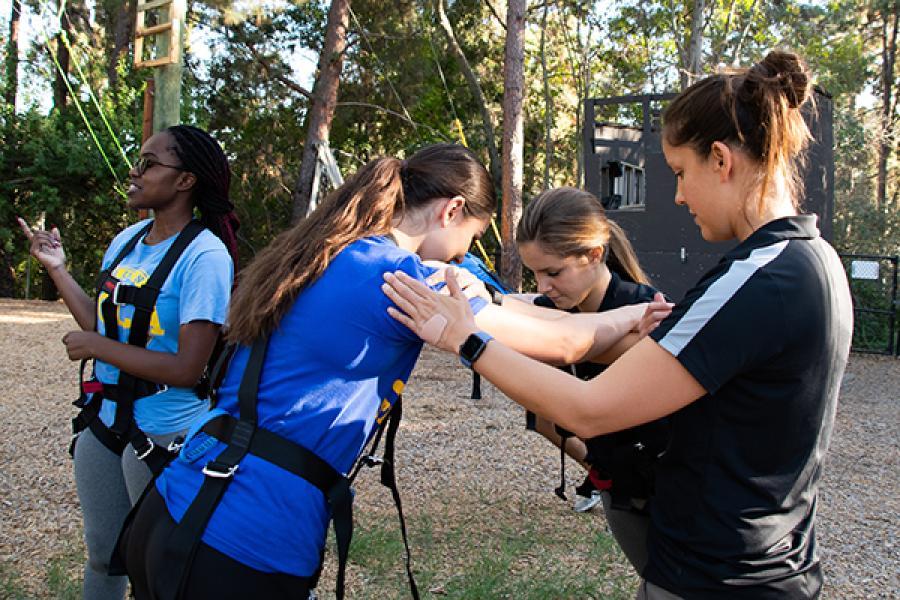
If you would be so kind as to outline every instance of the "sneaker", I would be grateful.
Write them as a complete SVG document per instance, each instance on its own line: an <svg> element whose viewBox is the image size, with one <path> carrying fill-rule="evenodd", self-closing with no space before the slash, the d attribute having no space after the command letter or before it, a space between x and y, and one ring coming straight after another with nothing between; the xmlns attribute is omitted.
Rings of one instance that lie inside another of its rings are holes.
<svg viewBox="0 0 900 600"><path fill-rule="evenodd" d="M596 506L602 502L602 492L599 490L593 490L590 496L583 496L576 494L573 508L577 512L582 513L590 511Z"/></svg>

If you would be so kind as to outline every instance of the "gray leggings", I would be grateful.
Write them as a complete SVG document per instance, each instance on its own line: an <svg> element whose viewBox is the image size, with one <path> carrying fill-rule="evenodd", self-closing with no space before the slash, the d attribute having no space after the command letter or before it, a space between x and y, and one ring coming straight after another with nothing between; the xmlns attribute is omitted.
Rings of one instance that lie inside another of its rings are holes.
<svg viewBox="0 0 900 600"><path fill-rule="evenodd" d="M602 496L603 506L609 527L616 541L629 561L633 566L638 574L642 573L648 562L647 537L650 521L649 516L636 513L631 511L612 508L612 499L609 492L603 491Z"/></svg>
<svg viewBox="0 0 900 600"><path fill-rule="evenodd" d="M137 458L130 445L126 447L121 457L106 448L87 428L79 435L74 452L74 466L76 486L83 514L85 543L87 548L87 560L84 571L83 600L123 600L126 590L127 576L107 576L110 558L125 518L152 478L149 468ZM151 437L156 444L167 446L179 433Z"/></svg>

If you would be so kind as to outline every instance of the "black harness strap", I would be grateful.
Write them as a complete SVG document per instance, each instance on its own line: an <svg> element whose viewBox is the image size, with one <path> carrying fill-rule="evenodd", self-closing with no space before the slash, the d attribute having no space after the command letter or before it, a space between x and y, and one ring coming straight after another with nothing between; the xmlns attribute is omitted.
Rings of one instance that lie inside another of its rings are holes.
<svg viewBox="0 0 900 600"><path fill-rule="evenodd" d="M268 340L264 338L254 342L239 388L239 418L225 415L214 418L202 427L203 432L229 445L203 468L205 478L198 493L167 542L166 563L175 566L165 573L160 582L163 600L177 600L181 596L191 570L192 563L206 526L227 488L238 472L240 462L249 452L304 479L322 491L330 507L335 533L338 557L338 570L336 580L336 597L340 600L344 598L346 568L353 528L351 483L364 463L370 466L381 464L381 482L390 489L398 510L406 553L406 566L413 598L418 600L419 596L412 572L407 533L394 471L394 456L395 438L402 415L402 398L397 399L388 418L383 421L375 435L370 453L360 459L349 478L342 475L310 450L279 435L258 427L258 388ZM385 459L377 459L372 456L386 430ZM318 573L309 578L297 578L298 582L309 583L310 588L315 587Z"/></svg>
<svg viewBox="0 0 900 600"><path fill-rule="evenodd" d="M183 252L205 227L198 221L193 220L184 227L148 280L142 287L122 286L121 282L117 283L115 291L103 304L114 307L120 304L131 304L135 308L129 332L128 344L139 347L145 347L148 342L150 323L160 291L168 276ZM147 440L143 433L136 434L133 416L134 393L139 378L121 370L117 384L124 392L117 403L116 418L111 428L113 432L126 437L132 442L139 436ZM110 329L110 323L104 315L104 326L108 333ZM113 320L112 329L117 332L117 322ZM142 444L134 449L145 449Z"/></svg>
<svg viewBox="0 0 900 600"><path fill-rule="evenodd" d="M166 545L166 563L173 566L164 575L160 583L161 598L174 600L180 597L204 531L223 494L232 481L241 461L250 450L257 428L257 399L259 382L269 337L261 337L254 342L238 392L240 419L228 423L230 430L226 448L202 469L206 476L197 495L185 512Z"/></svg>
<svg viewBox="0 0 900 600"><path fill-rule="evenodd" d="M394 462L395 439L402 417L402 398L398 398L391 410L385 441L385 448L383 462L381 466L381 483L390 489L398 514L402 537L406 553L405 560L407 574L412 596L415 600L419 600L419 595L412 570L411 563L411 555L408 540L407 530L400 496L396 481Z"/></svg>
<svg viewBox="0 0 900 600"><path fill-rule="evenodd" d="M349 479L351 483L355 480L363 466L370 467L381 465L380 480L382 484L390 489L398 514L403 542L405 547L405 562L411 594L415 600L420 598L411 567L411 552L409 546L406 527L399 490L396 483L394 454L396 434L402 419L402 395L396 399L389 413L379 426L374 437L368 452L362 455L352 471ZM375 455L384 432L386 432L384 455L380 458Z"/></svg>
<svg viewBox="0 0 900 600"><path fill-rule="evenodd" d="M144 461L154 474L160 472L170 460L176 447L160 448L136 426L133 414L133 407L136 400L156 393L165 387L121 371L116 385L104 385L95 381L84 382L83 373L86 361L82 361L81 395L74 404L83 410L73 419L73 441L69 453L74 451L75 437L87 427L107 448L119 455L130 442L138 458ZM98 296L105 291L108 295L100 307L106 337L118 342L118 305L130 304L135 307L127 343L144 348L148 342L150 322L161 288L183 252L205 227L194 219L184 227L146 283L141 287L126 285L112 275L115 269L151 229L151 221L126 243L111 263L98 277L97 290ZM107 428L98 418L103 398L116 402L116 415L112 427ZM87 393L94 393L91 402L87 403Z"/></svg>

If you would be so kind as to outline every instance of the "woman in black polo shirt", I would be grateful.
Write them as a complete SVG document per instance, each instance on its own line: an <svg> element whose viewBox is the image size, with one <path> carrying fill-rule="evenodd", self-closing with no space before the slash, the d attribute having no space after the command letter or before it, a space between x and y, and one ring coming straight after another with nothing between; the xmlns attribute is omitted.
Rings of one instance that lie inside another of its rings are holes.
<svg viewBox="0 0 900 600"><path fill-rule="evenodd" d="M439 296L399 276L387 274L388 293L406 314L390 309L395 317L420 333L425 322L431 323L431 343L454 352L523 406L585 437L623 429L671 414L672 442L658 469L648 542L649 559L638 598L811 598L819 595L822 583L814 526L821 467L830 438L839 388L850 347L853 313L846 277L836 253L818 234L815 215L799 215L797 163L811 137L798 109L809 99L810 75L796 54L775 51L749 69L706 77L683 92L669 105L664 116L663 151L677 178L676 204L687 206L707 241L739 240L739 244L702 278L660 326L592 381L580 381L522 356L478 331L452 277L447 279L453 296Z"/></svg>
<svg viewBox="0 0 900 600"><path fill-rule="evenodd" d="M504 309L527 311L530 305L561 309L569 312L600 313L624 306L652 302L658 292L650 285L624 232L616 223L608 219L600 201L591 193L573 187L562 187L542 192L526 206L516 232L516 242L524 264L534 273L538 294L506 295L503 304ZM585 512L602 502L610 529L626 556L640 574L646 564L646 536L649 524L647 501L652 493L654 465L668 444L668 425L664 419L619 432L583 440L528 410L527 428L538 432L588 470L588 477L576 488L575 511ZM639 339L636 335L625 338L609 352L593 361L561 366L563 370L583 380L591 379L606 369L607 365ZM561 453L561 484L555 493L565 499L565 456Z"/></svg>

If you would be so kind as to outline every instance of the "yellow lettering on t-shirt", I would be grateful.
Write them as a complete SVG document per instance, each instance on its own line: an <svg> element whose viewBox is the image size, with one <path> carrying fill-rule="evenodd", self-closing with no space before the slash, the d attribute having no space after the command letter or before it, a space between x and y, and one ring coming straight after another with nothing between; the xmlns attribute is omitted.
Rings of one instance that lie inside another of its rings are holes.
<svg viewBox="0 0 900 600"><path fill-rule="evenodd" d="M149 279L149 275L143 270L131 267L119 266L113 271L113 276L123 282L136 287L142 287ZM157 337L165 335L165 331L161 326L157 310L154 308L151 318L148 333L150 337ZM125 318L122 314L121 306L117 306L116 311L117 323L118 327L122 328L126 334L129 332L132 322L132 318ZM98 322L102 322L102 314L101 305L109 298L110 294L104 291L100 293L98 299L97 312Z"/></svg>

